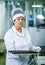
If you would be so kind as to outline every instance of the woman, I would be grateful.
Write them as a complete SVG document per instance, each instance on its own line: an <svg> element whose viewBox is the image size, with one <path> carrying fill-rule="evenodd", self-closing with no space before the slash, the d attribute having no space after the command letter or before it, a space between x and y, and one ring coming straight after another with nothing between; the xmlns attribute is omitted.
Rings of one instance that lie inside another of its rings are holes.
<svg viewBox="0 0 45 65"><path fill-rule="evenodd" d="M14 54L9 52L9 51L13 50L11 51L18 50L31 50L39 52L41 49L38 45L37 47L33 46L33 44L31 42L31 38L29 33L27 29L23 28L22 26L24 22L24 17L23 10L20 8L14 8L16 9L12 10L12 16L13 24L14 24L11 29L9 29L7 33L6 33L4 38L6 46L7 51L6 58L6 65L28 65L29 57L28 55L22 55Z"/></svg>

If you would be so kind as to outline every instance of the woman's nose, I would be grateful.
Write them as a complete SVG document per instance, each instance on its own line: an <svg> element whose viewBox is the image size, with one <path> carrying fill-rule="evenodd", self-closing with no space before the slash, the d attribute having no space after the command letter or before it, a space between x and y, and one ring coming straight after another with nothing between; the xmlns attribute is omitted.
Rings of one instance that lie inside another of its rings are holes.
<svg viewBox="0 0 45 65"><path fill-rule="evenodd" d="M25 20L21 19L20 18L20 22L23 22Z"/></svg>
<svg viewBox="0 0 45 65"><path fill-rule="evenodd" d="M22 21L20 18L20 23Z"/></svg>

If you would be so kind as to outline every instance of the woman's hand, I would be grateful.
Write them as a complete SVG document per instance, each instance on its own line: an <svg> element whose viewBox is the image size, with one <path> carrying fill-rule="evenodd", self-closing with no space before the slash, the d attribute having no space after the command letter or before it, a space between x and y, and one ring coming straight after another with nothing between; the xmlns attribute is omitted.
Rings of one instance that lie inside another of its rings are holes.
<svg viewBox="0 0 45 65"><path fill-rule="evenodd" d="M41 51L41 47L39 46L33 46L32 50L36 52L40 52Z"/></svg>

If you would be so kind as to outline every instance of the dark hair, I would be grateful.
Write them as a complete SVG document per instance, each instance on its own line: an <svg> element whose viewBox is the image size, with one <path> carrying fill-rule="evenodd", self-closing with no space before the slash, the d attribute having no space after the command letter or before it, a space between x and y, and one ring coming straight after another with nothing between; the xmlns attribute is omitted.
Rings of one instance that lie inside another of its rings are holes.
<svg viewBox="0 0 45 65"><path fill-rule="evenodd" d="M14 19L13 26L15 21Z"/></svg>

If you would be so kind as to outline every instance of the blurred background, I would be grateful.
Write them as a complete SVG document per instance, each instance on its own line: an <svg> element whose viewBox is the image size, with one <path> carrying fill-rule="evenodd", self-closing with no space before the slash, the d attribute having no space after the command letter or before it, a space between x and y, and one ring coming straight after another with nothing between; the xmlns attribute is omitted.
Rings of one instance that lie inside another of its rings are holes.
<svg viewBox="0 0 45 65"><path fill-rule="evenodd" d="M25 17L25 21L23 25L24 27L28 29L31 35L32 42L34 45L38 45L41 46L42 50L40 50L45 52L45 0L0 0L0 59L1 57L0 61L0 65L5 65L5 50L6 50L4 42L4 36L7 30L11 28L13 24L11 14L12 9L18 7L22 8L24 12ZM44 52L42 55L45 57ZM42 57L42 56L41 55L41 57Z"/></svg>

